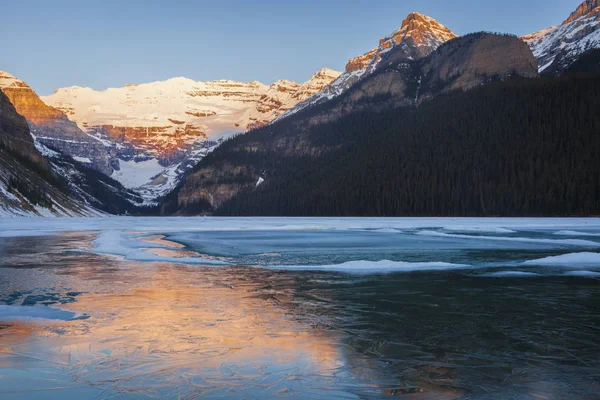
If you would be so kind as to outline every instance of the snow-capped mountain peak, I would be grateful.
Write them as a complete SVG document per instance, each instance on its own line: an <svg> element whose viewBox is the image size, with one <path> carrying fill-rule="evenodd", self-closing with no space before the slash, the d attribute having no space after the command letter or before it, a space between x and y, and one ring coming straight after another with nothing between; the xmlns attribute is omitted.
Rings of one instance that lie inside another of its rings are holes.
<svg viewBox="0 0 600 400"><path fill-rule="evenodd" d="M401 49L397 56L408 59L415 59L427 56L442 44L457 37L452 31L431 17L413 11L402 22L400 28L380 40L378 46L364 54L351 59L346 66L345 72L338 77L331 85L327 86L320 92L300 103L295 107L280 117L283 118L310 106L324 102L340 95L364 76L374 71L383 58L397 48Z"/></svg>
<svg viewBox="0 0 600 400"><path fill-rule="evenodd" d="M0 87L1 89L10 88L25 88L29 86L24 82L18 79L9 73L5 71L0 71Z"/></svg>
<svg viewBox="0 0 600 400"><path fill-rule="evenodd" d="M539 71L548 74L559 74L568 68L570 64L586 51L600 47L600 0L586 0L559 26L551 27L521 38L529 45L538 61Z"/></svg>
<svg viewBox="0 0 600 400"><path fill-rule="evenodd" d="M407 16L399 29L383 40L380 46L386 49L397 45L405 41L409 38L413 40L414 45L419 46L438 47L439 45L456 37L456 35L446 27L431 17L421 14L417 12L413 12Z"/></svg>

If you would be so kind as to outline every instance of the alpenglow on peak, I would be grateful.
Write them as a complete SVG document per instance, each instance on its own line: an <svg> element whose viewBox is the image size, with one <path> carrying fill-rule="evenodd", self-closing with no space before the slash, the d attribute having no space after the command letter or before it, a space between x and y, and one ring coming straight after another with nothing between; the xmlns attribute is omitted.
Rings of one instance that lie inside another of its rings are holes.
<svg viewBox="0 0 600 400"><path fill-rule="evenodd" d="M586 0L578 6L576 10L570 14L569 18L562 23L563 26L577 19L587 15L591 13L595 10L600 7L600 0Z"/></svg>

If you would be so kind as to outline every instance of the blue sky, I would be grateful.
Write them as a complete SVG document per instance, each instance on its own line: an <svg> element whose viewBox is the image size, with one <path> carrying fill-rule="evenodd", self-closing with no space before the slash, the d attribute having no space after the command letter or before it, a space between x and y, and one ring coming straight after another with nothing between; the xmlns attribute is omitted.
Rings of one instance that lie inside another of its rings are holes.
<svg viewBox="0 0 600 400"><path fill-rule="evenodd" d="M505 0L498 2L475 0L300 0L211 0L160 1L156 0L14 0L2 2L0 32L0 70L5 70L26 81L41 95L53 92L56 88L76 85L102 89L121 86L127 83L141 83L181 76L197 80L229 79L247 81L256 79L268 84L280 78L303 82L319 69L325 66L342 71L348 59L376 47L380 38L395 30L409 12L416 11L429 15L459 34L482 30L505 32L521 35L561 23L583 0Z"/></svg>

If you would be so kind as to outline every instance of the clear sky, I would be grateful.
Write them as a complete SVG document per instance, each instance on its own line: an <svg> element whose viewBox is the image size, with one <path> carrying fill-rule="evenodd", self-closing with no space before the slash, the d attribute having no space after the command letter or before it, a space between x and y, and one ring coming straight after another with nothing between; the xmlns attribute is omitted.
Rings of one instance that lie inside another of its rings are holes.
<svg viewBox="0 0 600 400"><path fill-rule="evenodd" d="M397 29L408 12L416 11L429 15L459 34L482 30L505 32L523 35L561 22L584 0L513 0L493 1L471 0L222 0L51 0L5 0L0 5L0 70L5 70L29 83L40 95L49 94L59 87L79 85L100 89L122 86L127 83L142 83L182 76L197 80L229 79L246 81L258 80L268 84L278 79L287 79L302 82L324 66L342 71L348 59L376 47L379 39Z"/></svg>

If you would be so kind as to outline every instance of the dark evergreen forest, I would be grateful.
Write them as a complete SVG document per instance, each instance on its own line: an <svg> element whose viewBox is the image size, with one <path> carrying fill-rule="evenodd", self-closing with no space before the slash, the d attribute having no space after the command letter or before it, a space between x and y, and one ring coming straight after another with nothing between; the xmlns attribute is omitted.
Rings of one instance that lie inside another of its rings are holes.
<svg viewBox="0 0 600 400"><path fill-rule="evenodd" d="M192 203L188 212L214 211L218 215L310 216L551 216L600 215L600 75L575 74L571 76L497 82L466 92L456 92L440 96L416 108L406 108L377 112L366 111L355 113L331 123L316 125L303 132L310 146L322 150L311 155L293 156L279 150L272 143L281 136L297 134L291 121L284 121L233 139L206 158L198 167L230 161L254 171L264 171L265 183L241 193L215 210L210 210L207 202L201 198L196 208ZM265 147L258 151L243 150L243 143L263 143ZM256 181L254 176L238 176L238 180Z"/></svg>

